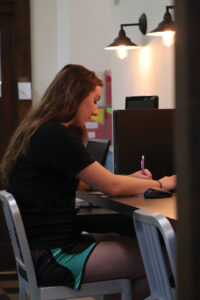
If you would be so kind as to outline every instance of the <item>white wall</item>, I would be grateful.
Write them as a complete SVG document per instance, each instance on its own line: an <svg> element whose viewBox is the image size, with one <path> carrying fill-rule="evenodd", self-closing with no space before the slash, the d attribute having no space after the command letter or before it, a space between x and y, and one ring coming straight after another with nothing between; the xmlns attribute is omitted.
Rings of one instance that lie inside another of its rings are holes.
<svg viewBox="0 0 200 300"><path fill-rule="evenodd" d="M125 104L125 96L144 95L159 95L159 108L174 108L174 46L169 48L163 45L160 37L154 38L143 35L138 26L124 27L128 37L137 44L144 45L142 48L129 51L129 56L122 61L113 54L112 57L112 79L113 87L112 91L113 99L113 109L123 109ZM148 0L143 1L121 0L115 1L112 2L112 28L113 36L116 37L120 27L119 25L125 23L138 23L139 18L142 13L145 13L147 17L147 32L153 30L162 20L165 10L165 5L171 5L170 1Z"/></svg>
<svg viewBox="0 0 200 300"><path fill-rule="evenodd" d="M31 46L32 68L32 84L33 104L40 100L41 97L49 83L57 72L58 70L58 55L57 32L57 2L54 0L30 0L31 18Z"/></svg>
<svg viewBox="0 0 200 300"><path fill-rule="evenodd" d="M32 70L33 100L34 103L38 102L48 85L55 75L65 64L72 63L81 64L97 72L99 76L103 78L104 71L111 68L111 63L110 58L104 50L105 42L111 38L110 29L110 9L109 0L31 0L31 14Z"/></svg>
<svg viewBox="0 0 200 300"><path fill-rule="evenodd" d="M168 48L163 45L160 38L151 38L143 35L137 26L125 28L126 33L134 42L145 46L138 50L129 51L129 56L123 60L119 60L112 51L105 51L103 48L110 43L117 36L121 23L136 23L143 12L147 14L148 31L153 30L162 19L165 11L165 6L173 4L166 0L94 0L31 0L31 6L32 77L33 91L33 103L39 101L44 91L50 82L61 67L68 63L75 63L82 64L89 68L94 70L102 77L105 69L111 69L112 73L112 94L113 108L124 108L124 101L126 96L137 95L159 95L160 108L170 108L175 106L174 95L174 47Z"/></svg>
<svg viewBox="0 0 200 300"><path fill-rule="evenodd" d="M100 71L110 67L110 57L106 54L104 49L105 41L111 38L110 11L110 6L108 0L68 0L69 4L70 14L70 21L69 23L70 29L69 47L70 51L70 63L76 63L83 64L87 67L91 69L95 68L96 71Z"/></svg>
<svg viewBox="0 0 200 300"><path fill-rule="evenodd" d="M69 1L64 0L60 0L56 2L58 3L57 4L56 18L57 20L57 35L58 55L58 70L59 70L66 64L70 61L70 46L69 48L70 42L69 38L70 36L70 14L71 14L69 5Z"/></svg>

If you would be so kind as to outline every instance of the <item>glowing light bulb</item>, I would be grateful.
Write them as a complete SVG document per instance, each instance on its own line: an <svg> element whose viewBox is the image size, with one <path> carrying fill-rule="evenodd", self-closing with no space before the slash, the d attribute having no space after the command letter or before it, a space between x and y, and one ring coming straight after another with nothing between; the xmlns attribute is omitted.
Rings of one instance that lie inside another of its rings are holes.
<svg viewBox="0 0 200 300"><path fill-rule="evenodd" d="M117 50L116 51L117 57L120 57L118 58L123 59L127 57L128 55L127 47L125 46L119 46Z"/></svg>
<svg viewBox="0 0 200 300"><path fill-rule="evenodd" d="M173 31L165 31L163 34L162 38L164 45L167 45L165 46L170 47L174 42L175 32Z"/></svg>

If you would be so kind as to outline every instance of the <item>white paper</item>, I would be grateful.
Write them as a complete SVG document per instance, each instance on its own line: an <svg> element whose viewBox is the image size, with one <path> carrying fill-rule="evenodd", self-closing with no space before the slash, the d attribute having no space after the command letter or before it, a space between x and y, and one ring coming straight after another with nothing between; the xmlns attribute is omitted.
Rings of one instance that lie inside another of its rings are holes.
<svg viewBox="0 0 200 300"><path fill-rule="evenodd" d="M86 122L86 128L91 129L97 129L98 127L98 122Z"/></svg>
<svg viewBox="0 0 200 300"><path fill-rule="evenodd" d="M96 137L96 133L94 132L88 132L88 138L91 139L95 139Z"/></svg>
<svg viewBox="0 0 200 300"><path fill-rule="evenodd" d="M31 83L32 82L18 82L18 99L21 100L31 100L32 98Z"/></svg>

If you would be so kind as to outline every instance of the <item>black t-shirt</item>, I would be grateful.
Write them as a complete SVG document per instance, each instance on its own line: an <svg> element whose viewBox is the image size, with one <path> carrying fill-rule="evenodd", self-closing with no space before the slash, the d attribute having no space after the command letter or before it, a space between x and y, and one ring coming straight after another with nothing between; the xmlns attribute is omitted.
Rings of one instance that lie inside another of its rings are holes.
<svg viewBox="0 0 200 300"><path fill-rule="evenodd" d="M66 127L56 122L51 121L43 124L31 138L27 154L20 158L13 170L9 190L14 196L19 206L30 246L33 249L45 249L61 247L65 247L70 250L81 240L81 232L76 219L75 200L75 193L79 181L75 178L76 174L95 161L90 155L81 140L74 127L70 126Z"/></svg>

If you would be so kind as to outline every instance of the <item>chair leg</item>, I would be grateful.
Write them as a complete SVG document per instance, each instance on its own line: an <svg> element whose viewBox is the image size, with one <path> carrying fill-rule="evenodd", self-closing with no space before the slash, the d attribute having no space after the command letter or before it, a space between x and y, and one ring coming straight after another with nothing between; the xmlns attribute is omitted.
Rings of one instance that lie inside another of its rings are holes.
<svg viewBox="0 0 200 300"><path fill-rule="evenodd" d="M132 292L131 281L127 280L124 280L123 283L123 291L121 295L121 299L124 300L132 300Z"/></svg>
<svg viewBox="0 0 200 300"><path fill-rule="evenodd" d="M19 281L19 300L26 300L26 293L24 285L20 279Z"/></svg>

